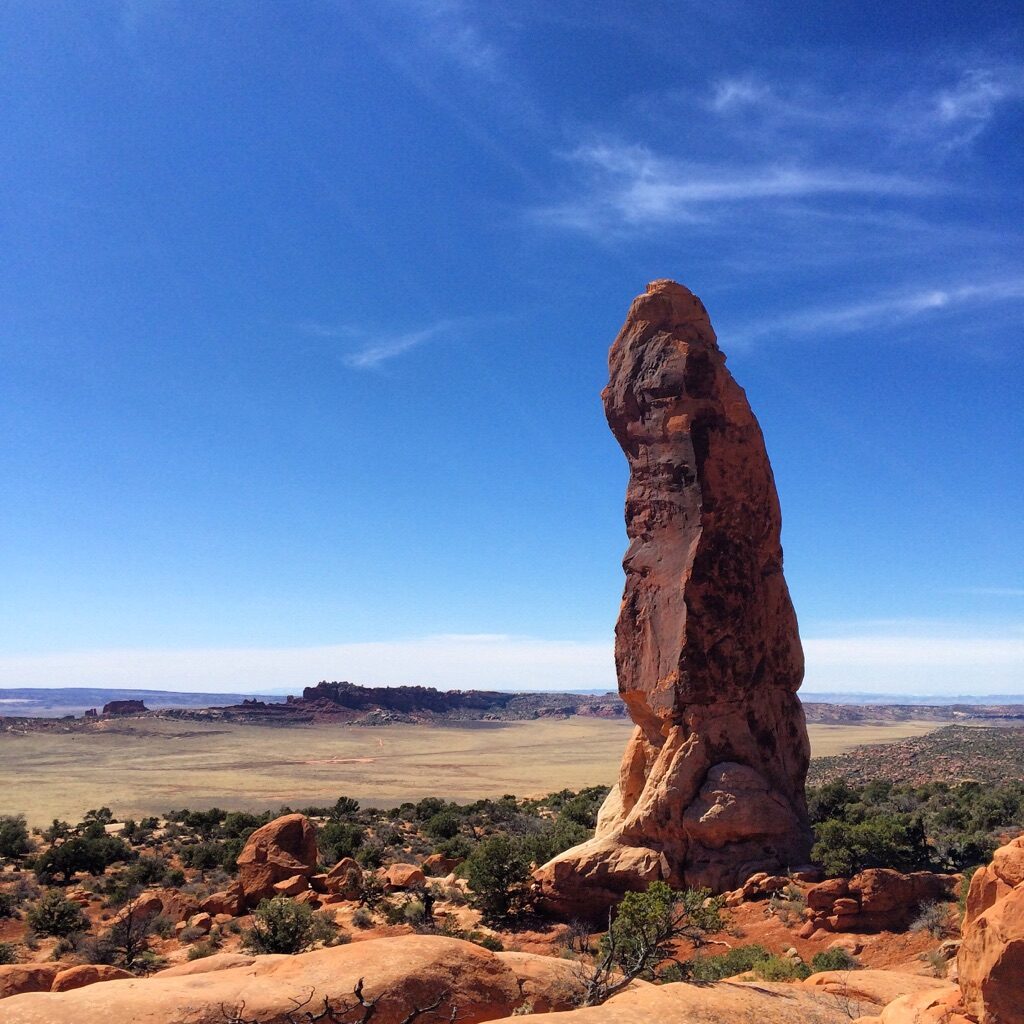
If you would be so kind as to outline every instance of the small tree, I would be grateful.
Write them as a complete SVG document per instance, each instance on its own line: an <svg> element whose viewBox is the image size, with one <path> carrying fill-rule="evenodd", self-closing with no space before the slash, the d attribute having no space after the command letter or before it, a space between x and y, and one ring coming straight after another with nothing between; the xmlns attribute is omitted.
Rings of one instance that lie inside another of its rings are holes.
<svg viewBox="0 0 1024 1024"><path fill-rule="evenodd" d="M95 841L82 837L74 837L51 847L36 860L35 869L38 879L45 882L60 874L66 884L78 872L102 874L108 864L102 847Z"/></svg>
<svg viewBox="0 0 1024 1024"><path fill-rule="evenodd" d="M0 857L16 858L27 854L31 848L25 816L20 815L0 815Z"/></svg>
<svg viewBox="0 0 1024 1024"><path fill-rule="evenodd" d="M353 857L362 845L365 837L364 830L357 825L339 821L330 821L319 830L317 838L319 850L324 859L325 863L333 864L345 857Z"/></svg>
<svg viewBox="0 0 1024 1024"><path fill-rule="evenodd" d="M522 904L525 896L525 883L529 877L530 859L523 847L504 834L496 834L482 841L465 862L465 873L473 894L473 902L482 911L485 918L492 921L504 919Z"/></svg>
<svg viewBox="0 0 1024 1024"><path fill-rule="evenodd" d="M674 892L665 882L653 882L645 893L627 893L610 919L608 932L602 940L598 958L582 983L581 1006L599 1005L641 976L652 975L659 965L674 958L668 943L679 938L686 938L699 946L707 933L720 930L722 924L720 916L722 901L707 890L689 890Z"/></svg>
<svg viewBox="0 0 1024 1024"><path fill-rule="evenodd" d="M323 914L315 913L308 906L283 897L262 900L253 915L253 926L244 933L243 944L249 951L257 953L293 954L305 951L318 942L328 941L337 934L337 927L332 919Z"/></svg>
<svg viewBox="0 0 1024 1024"><path fill-rule="evenodd" d="M88 922L78 904L65 898L59 890L49 890L27 913L28 924L38 934L46 936L64 937L88 929Z"/></svg>

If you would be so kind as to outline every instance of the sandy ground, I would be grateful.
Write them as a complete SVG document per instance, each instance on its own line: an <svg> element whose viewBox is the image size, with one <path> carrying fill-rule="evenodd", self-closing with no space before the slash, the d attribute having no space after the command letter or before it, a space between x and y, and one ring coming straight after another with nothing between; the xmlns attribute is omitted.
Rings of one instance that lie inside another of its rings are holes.
<svg viewBox="0 0 1024 1024"><path fill-rule="evenodd" d="M47 824L54 816L77 822L87 809L107 804L119 816L144 816L183 806L258 809L330 803L344 793L371 805L389 806L430 795L462 801L511 793L521 796L613 782L631 725L626 722L576 718L565 720L425 727L400 725L372 728L320 725L280 728L150 720L110 722L100 731L72 734L0 735L0 813L24 812L32 824ZM912 721L881 725L809 727L813 755L838 754L860 743L879 742L927 733L941 723Z"/></svg>

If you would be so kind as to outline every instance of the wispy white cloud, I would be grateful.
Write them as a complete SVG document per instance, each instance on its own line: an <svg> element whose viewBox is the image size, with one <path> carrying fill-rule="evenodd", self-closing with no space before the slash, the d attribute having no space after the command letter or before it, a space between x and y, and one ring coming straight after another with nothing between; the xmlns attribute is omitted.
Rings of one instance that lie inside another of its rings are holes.
<svg viewBox="0 0 1024 1024"><path fill-rule="evenodd" d="M999 107L1008 101L1024 99L1024 67L1002 65L974 67L965 70L956 84L939 90L932 98L932 120L951 129L952 133L946 144L960 146L968 144L981 134L996 114Z"/></svg>
<svg viewBox="0 0 1024 1024"><path fill-rule="evenodd" d="M735 343L748 343L767 336L789 334L803 335L816 333L835 334L854 333L880 324L893 325L939 311L973 304L981 306L1024 299L1024 277L982 282L977 282L951 287L916 288L889 294L877 299L819 307L792 313L729 332L730 340Z"/></svg>
<svg viewBox="0 0 1024 1024"><path fill-rule="evenodd" d="M737 120L737 128L748 134L756 124L758 139L772 136L786 146L797 142L793 133L811 129L825 133L810 141L819 148L828 147L828 129L834 131L834 142L862 144L867 137L879 140L875 149L888 149L892 140L941 153L973 143L1006 103L1024 98L1024 66L990 60L953 68L940 65L929 88L917 84L898 93L893 100L891 87L881 90L869 80L862 88L831 93L812 82L798 79L769 80L753 71L724 77L712 82L704 107L718 115L724 125Z"/></svg>
<svg viewBox="0 0 1024 1024"><path fill-rule="evenodd" d="M859 169L773 164L748 166L694 164L659 156L644 146L605 142L578 147L569 156L589 177L577 197L539 212L542 217L560 225L595 231L622 226L640 226L677 223L711 218L716 207L827 196L923 196L939 189L936 184L897 174L882 174Z"/></svg>
<svg viewBox="0 0 1024 1024"><path fill-rule="evenodd" d="M454 327L455 321L445 319L425 328L413 331L391 334L374 334L364 328L350 325L333 325L312 321L306 321L296 326L301 332L315 338L328 339L346 339L357 346L341 355L342 362L354 369L373 369L385 362L401 355L443 334Z"/></svg>
<svg viewBox="0 0 1024 1024"><path fill-rule="evenodd" d="M438 336L450 326L449 321L443 321L425 329L376 339L358 350L343 357L343 361L349 366L356 369L372 369L387 361L405 353Z"/></svg>

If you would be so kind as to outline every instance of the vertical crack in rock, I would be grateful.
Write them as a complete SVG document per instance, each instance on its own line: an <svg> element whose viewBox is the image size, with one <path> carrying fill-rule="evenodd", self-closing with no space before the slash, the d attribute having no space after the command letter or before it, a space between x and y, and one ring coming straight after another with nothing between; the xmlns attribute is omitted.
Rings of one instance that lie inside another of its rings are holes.
<svg viewBox="0 0 1024 1024"><path fill-rule="evenodd" d="M682 285L661 279L635 300L609 355L610 380L602 395L608 422L631 468L624 509L629 543L623 564L627 578L616 633L615 652L619 689L636 727L624 755L618 781L601 810L594 839L555 858L536 873L543 903L554 912L593 916L629 892L660 878L676 886L707 886L719 892L737 886L757 870L776 872L805 864L810 846L804 791L809 752L804 714L796 694L805 669L796 619L782 571L780 506L761 431L744 394L729 372L702 302Z"/></svg>

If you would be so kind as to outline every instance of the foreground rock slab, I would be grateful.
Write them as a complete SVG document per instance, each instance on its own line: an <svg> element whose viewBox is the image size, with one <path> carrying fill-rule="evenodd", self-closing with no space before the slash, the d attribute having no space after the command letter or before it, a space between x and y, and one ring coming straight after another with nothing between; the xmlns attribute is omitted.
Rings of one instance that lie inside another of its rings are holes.
<svg viewBox="0 0 1024 1024"><path fill-rule="evenodd" d="M448 1020L455 1005L461 1024L469 1024L508 1015L524 1001L515 972L492 953L468 942L432 936L413 935L360 942L288 957L256 957L248 964L230 967L220 963L210 972L105 982L63 993L31 993L12 996L0 1005L0 1018L6 1024L83 1024L89 1022L148 1024L225 1024L225 1011L234 1012L244 1003L244 1018L266 1024L287 1024L289 1014L303 1020L295 1006L313 992L313 1001L305 1009L321 1011L326 996L336 1008L353 1003L353 987L364 978L366 999L380 998L373 1016L374 1024L400 1024L415 1007L426 1007L441 999L436 1015L427 1019Z"/></svg>
<svg viewBox="0 0 1024 1024"><path fill-rule="evenodd" d="M645 986L624 992L600 1006L540 1015L537 1019L545 1024L696 1024L839 1024L850 1024L851 1016L866 1011L856 1002L840 1004L833 996L811 991L792 985L767 983L751 984L723 982L713 985L695 985L676 983L659 986ZM522 1020L524 1016L502 1018L503 1024Z"/></svg>
<svg viewBox="0 0 1024 1024"><path fill-rule="evenodd" d="M703 304L689 290L671 281L656 281L635 301L609 355L610 380L602 395L608 422L630 465L625 517L630 544L624 560L626 579L615 644L619 689L636 727L621 764L618 783L600 812L595 839L550 861L536 875L548 907L557 914L592 914L656 880L728 891L759 871L774 873L805 864L811 847L804 795L809 748L803 711L796 695L805 669L796 618L783 575L779 502L761 431L744 394L727 369Z"/></svg>

